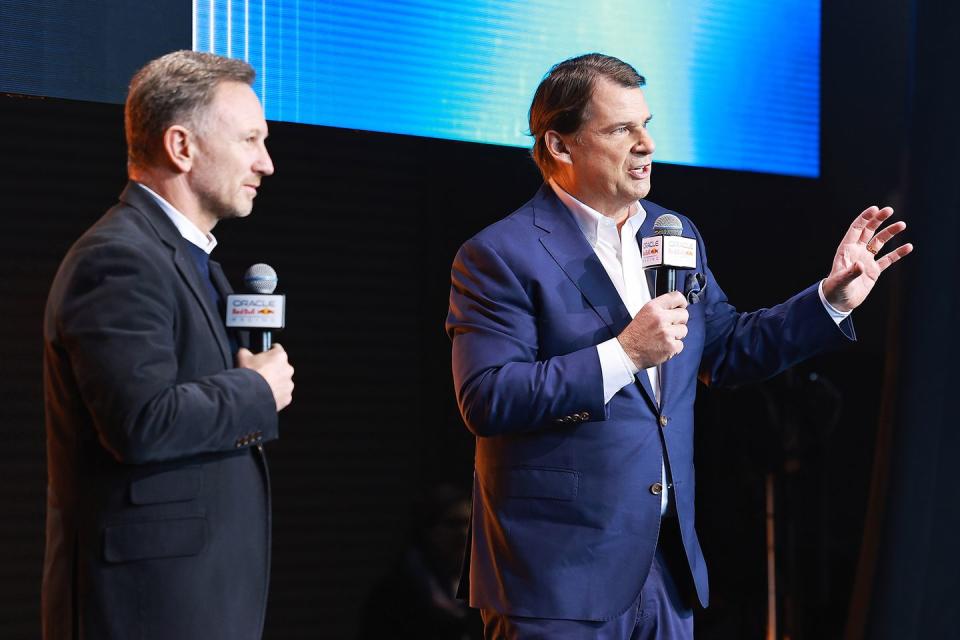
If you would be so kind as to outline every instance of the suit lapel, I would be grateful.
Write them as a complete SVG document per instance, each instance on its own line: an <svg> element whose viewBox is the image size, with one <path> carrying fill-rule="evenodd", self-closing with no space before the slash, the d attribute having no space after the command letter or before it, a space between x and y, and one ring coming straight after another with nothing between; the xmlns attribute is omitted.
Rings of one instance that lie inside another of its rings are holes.
<svg viewBox="0 0 960 640"><path fill-rule="evenodd" d="M220 350L226 369L232 366L229 343L225 331L224 322L211 300L205 289L206 285L202 282L202 278L192 260L181 247L175 247L174 252L174 261L178 271L201 307ZM213 271L211 261L211 277Z"/></svg>
<svg viewBox="0 0 960 640"><path fill-rule="evenodd" d="M220 350L225 368L233 367L229 343L225 331L224 323L211 301L192 258L187 255L182 245L186 241L153 198L136 184L130 182L121 195L120 199L143 213L160 238L172 250L174 264L182 280L197 301L205 317ZM211 261L211 278L219 291L222 285L218 284L214 271L215 263ZM217 264L216 270L225 284L226 280Z"/></svg>
<svg viewBox="0 0 960 640"><path fill-rule="evenodd" d="M548 233L540 236L541 244L578 289L591 307L607 325L611 337L617 337L632 319L613 283L577 224L573 216L559 200L549 185L544 184L532 203L535 226ZM635 376L652 407L656 407L655 397L648 376L644 370Z"/></svg>
<svg viewBox="0 0 960 640"><path fill-rule="evenodd" d="M211 279L223 303L223 308L218 309L219 317L224 320L222 325L227 333L228 346L231 356L230 358L232 367L233 355L237 347L250 348L248 331L226 328L226 305L229 295L234 292L220 265L218 262L212 260L209 262Z"/></svg>

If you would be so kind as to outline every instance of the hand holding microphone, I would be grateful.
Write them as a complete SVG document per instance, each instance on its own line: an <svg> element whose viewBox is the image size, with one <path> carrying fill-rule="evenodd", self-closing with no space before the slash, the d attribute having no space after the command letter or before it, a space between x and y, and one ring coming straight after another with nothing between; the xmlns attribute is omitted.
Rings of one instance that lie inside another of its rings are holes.
<svg viewBox="0 0 960 640"><path fill-rule="evenodd" d="M686 309L688 305L686 298L679 292L674 291L653 299L643 306L631 322L617 338L628 356L641 370L661 364L683 350L683 340L687 334L687 322L689 315Z"/></svg>
<svg viewBox="0 0 960 640"><path fill-rule="evenodd" d="M294 384L292 378L295 369L289 364L286 352L279 343L275 343L268 351L255 354L244 348L239 349L237 355L237 366L254 370L265 379L273 393L278 413L292 402L292 395Z"/></svg>
<svg viewBox="0 0 960 640"><path fill-rule="evenodd" d="M228 327L250 330L259 340L254 340L254 346L259 346L259 354L244 348L238 349L236 366L257 371L266 381L272 390L278 412L291 403L294 384L292 378L294 371L282 346L272 342L273 331L283 329L285 322L285 296L274 294L278 280L275 270L267 264L257 263L248 268L244 275L246 293L228 295L226 323Z"/></svg>
<svg viewBox="0 0 960 640"><path fill-rule="evenodd" d="M683 351L683 339L687 336L688 299L677 290L676 269L696 269L696 239L682 236L682 223L677 216L665 213L656 219L653 226L654 235L641 240L642 263L644 270L655 270L655 297L643 306L618 339L628 356L639 368L644 369L661 364Z"/></svg>

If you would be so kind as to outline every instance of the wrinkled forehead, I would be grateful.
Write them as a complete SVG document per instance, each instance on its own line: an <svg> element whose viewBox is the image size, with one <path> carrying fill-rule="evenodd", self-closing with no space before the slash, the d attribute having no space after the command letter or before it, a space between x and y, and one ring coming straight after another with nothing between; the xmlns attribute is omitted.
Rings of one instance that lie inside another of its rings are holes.
<svg viewBox="0 0 960 640"><path fill-rule="evenodd" d="M642 88L623 86L606 78L599 78L595 83L591 96L584 114L584 123L617 122L633 122L642 123L650 117L649 109Z"/></svg>

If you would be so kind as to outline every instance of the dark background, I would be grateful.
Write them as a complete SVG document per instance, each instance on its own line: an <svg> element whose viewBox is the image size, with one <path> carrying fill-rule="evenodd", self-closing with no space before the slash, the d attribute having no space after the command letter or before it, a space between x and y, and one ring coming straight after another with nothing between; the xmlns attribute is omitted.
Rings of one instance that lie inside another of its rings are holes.
<svg viewBox="0 0 960 640"><path fill-rule="evenodd" d="M915 0L824 2L823 6L821 179L814 180L658 164L650 199L691 216L707 240L713 270L733 302L744 310L774 304L826 275L836 245L851 220L867 205L893 203L910 223L918 254L889 273L854 318L859 342L843 351L820 357L757 388L704 392L698 404L698 525L711 571L713 606L698 616L698 638L760 638L766 618L764 479L769 472L776 479L779 624L795 638L853 638L873 628L875 637L950 637L941 635L883 635L898 596L914 545L947 545L952 522L936 505L956 497L948 470L955 439L928 438L912 448L902 435L948 424L951 378L936 355L947 353L935 337L951 329L959 314L947 293L957 272L948 237L923 215L955 216L957 203L955 89L944 89L952 71L954 11ZM351 638L364 597L401 550L412 504L421 490L441 482L470 485L473 441L459 419L449 375L449 343L443 331L451 261L461 241L528 200L541 182L536 168L523 149L272 122L269 148L278 172L264 182L252 218L218 225L216 257L235 284L248 264L263 261L275 266L289 301L288 328L280 337L297 369L295 402L281 416L281 439L268 447L274 492L274 560L266 638ZM38 637L45 488L40 322L46 293L60 259L75 238L114 203L126 179L121 106L111 104L0 95L0 177L3 195L0 264L5 339L0 344L0 431L6 444L0 498L0 638ZM114 60L109 72L127 77L146 60L177 46L189 46L189 34L124 33L118 47L140 47L120 64L105 42L92 55ZM942 404L917 426L904 406L931 393L922 376L940 374ZM927 299L903 293L922 280L918 266L946 274L928 288L942 305L920 314ZM919 540L892 514L914 509L921 495L930 536ZM931 450L941 456L936 475L910 492L896 479L915 478ZM898 359L907 322L928 349ZM942 568L937 613L957 594L956 579ZM34 3L11 3L3 13L43 23ZM121 38L109 24L85 30L85 38ZM922 374L904 389L894 376L902 368ZM878 604L871 608L876 557L880 563ZM925 615L921 587L909 620ZM15 52L26 70L37 48ZM889 485L894 486L893 511L884 509ZM923 566L938 566L932 551ZM899 450L914 452L900 463Z"/></svg>

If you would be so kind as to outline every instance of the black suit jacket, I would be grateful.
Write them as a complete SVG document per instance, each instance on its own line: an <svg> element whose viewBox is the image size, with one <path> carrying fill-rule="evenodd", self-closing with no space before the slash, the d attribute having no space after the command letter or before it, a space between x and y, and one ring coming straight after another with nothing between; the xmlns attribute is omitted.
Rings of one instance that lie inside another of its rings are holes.
<svg viewBox="0 0 960 640"><path fill-rule="evenodd" d="M84 638L232 639L261 637L269 576L270 513L268 473L261 443L278 437L275 401L266 380L252 370L235 368L224 323L176 227L143 188L131 182L116 205L73 245L56 275L47 304L44 328L44 366L49 488L43 594L44 635L47 639ZM211 276L224 299L230 289L218 265L211 262Z"/></svg>

